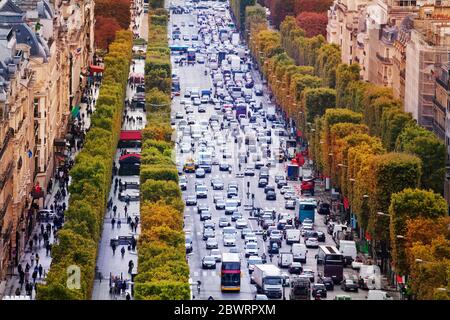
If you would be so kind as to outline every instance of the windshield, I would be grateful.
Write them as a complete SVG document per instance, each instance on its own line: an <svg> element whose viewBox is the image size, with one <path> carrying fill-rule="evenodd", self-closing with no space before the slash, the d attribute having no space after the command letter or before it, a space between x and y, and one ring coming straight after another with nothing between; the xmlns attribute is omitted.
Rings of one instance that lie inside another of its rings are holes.
<svg viewBox="0 0 450 320"><path fill-rule="evenodd" d="M278 277L266 277L264 281L265 284L270 285L281 285L282 283L282 279Z"/></svg>
<svg viewBox="0 0 450 320"><path fill-rule="evenodd" d="M256 249L257 247L258 246L254 243L248 243L247 246L248 249Z"/></svg>
<svg viewBox="0 0 450 320"><path fill-rule="evenodd" d="M252 259L248 260L248 263L249 265L262 264L262 259Z"/></svg>

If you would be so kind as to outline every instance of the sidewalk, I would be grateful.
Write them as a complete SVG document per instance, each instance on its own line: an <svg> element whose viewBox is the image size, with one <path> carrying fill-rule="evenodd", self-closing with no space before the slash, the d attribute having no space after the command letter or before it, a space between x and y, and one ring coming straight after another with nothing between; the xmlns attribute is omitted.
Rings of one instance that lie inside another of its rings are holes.
<svg viewBox="0 0 450 320"><path fill-rule="evenodd" d="M134 266L131 273L136 273L138 264L137 254L137 250L128 250L128 245L118 245L114 254L110 242L110 240L120 236L132 236L137 240L140 233L140 201L131 201L127 207L127 213L134 222L135 217L139 217L139 222L136 232L133 232L129 224L127 224L127 218L124 210L126 203L118 199L120 191L114 192L114 180L119 178L122 182L140 183L140 176L115 176L112 182L109 197L117 208L116 221L120 220L122 226L114 225L111 222L114 217L113 210L107 210L104 217L102 234L98 250L96 265L99 273L94 282L92 297L93 300L125 300L125 293L116 295L110 293L110 282L114 276L131 283L131 276L128 272L129 261L133 261ZM136 108L133 112L128 106L126 109L126 115L135 119L140 116L143 121L126 121L125 115L121 130L140 130L144 128L146 124L146 114L142 109ZM140 36L147 40L148 29L147 14L142 14L137 19L141 19L140 28ZM145 73L145 60L134 60L134 73ZM130 84L127 86L126 99L132 99L135 93ZM119 167L119 159L121 155L121 149L117 149L114 160L116 167ZM141 153L141 148L127 148L128 153ZM120 250L125 248L125 253L122 258ZM130 73L133 72L133 65L130 65ZM127 292L129 291L129 287L127 287Z"/></svg>
<svg viewBox="0 0 450 320"><path fill-rule="evenodd" d="M37 263L31 264L31 256L37 253L39 257L39 264L41 264L43 268L43 273L41 278L37 278L36 282L38 285L45 283L46 276L51 264L51 252L47 255L43 239L40 244L34 244L31 252L28 243L25 245L26 249L24 255L20 258L20 263L24 270L27 263L31 266L29 273L30 275L29 279L32 283L31 275L36 264ZM22 295L26 296L25 285L21 287L19 282L20 280L17 267L13 270L13 275L8 279L4 285L4 291L0 293L0 297L11 295L15 295L16 289L19 288ZM55 197L59 189L59 183L52 177L53 185L51 192L47 194L44 200L44 209L50 207L50 205L54 203ZM90 126L90 116L87 115L87 103L80 103L80 114L84 114L84 129L88 129ZM41 232L41 223L44 227L48 224L44 222L40 223L37 223L30 238L31 240L35 234L39 236ZM67 191L66 197L61 200L58 204L61 205L65 203L67 208L70 195ZM49 237L49 243L54 245L55 241L53 229L53 224L51 221L52 230ZM76 142L75 144L75 152L70 154L69 158L73 161L79 152L76 148ZM99 90L95 90L95 86L93 89L93 97L97 100L99 94ZM35 299L35 291L33 287L32 295L32 299ZM94 104L91 111L95 111L95 106ZM71 178L69 176L69 186L71 182Z"/></svg>

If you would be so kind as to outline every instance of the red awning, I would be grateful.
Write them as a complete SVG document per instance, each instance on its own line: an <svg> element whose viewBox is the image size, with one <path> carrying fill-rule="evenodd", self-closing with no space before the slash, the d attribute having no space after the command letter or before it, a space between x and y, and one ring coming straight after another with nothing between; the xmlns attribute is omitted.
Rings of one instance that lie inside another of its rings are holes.
<svg viewBox="0 0 450 320"><path fill-rule="evenodd" d="M298 130L297 131L297 137L302 137L303 135L302 136L302 131Z"/></svg>
<svg viewBox="0 0 450 320"><path fill-rule="evenodd" d="M120 134L120 140L124 141L137 140L142 140L142 135L141 131L135 130L122 130Z"/></svg>
<svg viewBox="0 0 450 320"><path fill-rule="evenodd" d="M403 277L400 275L396 275L396 279L398 284L402 284L403 282Z"/></svg>
<svg viewBox="0 0 450 320"><path fill-rule="evenodd" d="M95 73L99 73L104 71L104 68L100 66L91 64L90 67L90 71Z"/></svg>
<svg viewBox="0 0 450 320"><path fill-rule="evenodd" d="M119 158L119 161L121 161L131 158L141 159L141 155L136 153L132 153L124 155Z"/></svg>

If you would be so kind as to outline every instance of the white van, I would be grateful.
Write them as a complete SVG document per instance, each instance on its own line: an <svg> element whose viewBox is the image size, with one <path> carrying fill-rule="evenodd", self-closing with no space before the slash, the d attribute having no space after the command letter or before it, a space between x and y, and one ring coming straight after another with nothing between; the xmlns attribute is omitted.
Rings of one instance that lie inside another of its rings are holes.
<svg viewBox="0 0 450 320"><path fill-rule="evenodd" d="M361 265L359 272L359 277L363 278L364 284L364 288L366 288L370 290L375 290L373 289L380 290L381 288L381 271L378 265Z"/></svg>
<svg viewBox="0 0 450 320"><path fill-rule="evenodd" d="M346 265L350 265L356 258L357 254L356 244L355 241L345 240L340 240L339 243L339 251L343 254L345 261Z"/></svg>
<svg viewBox="0 0 450 320"><path fill-rule="evenodd" d="M293 261L296 262L306 263L307 255L308 250L307 249L305 244L301 243L295 243L292 245L291 252L293 255Z"/></svg>
<svg viewBox="0 0 450 320"><path fill-rule="evenodd" d="M380 290L370 290L368 291L367 300L393 300L393 297L388 294L387 292Z"/></svg>
<svg viewBox="0 0 450 320"><path fill-rule="evenodd" d="M337 240L338 232L343 232L341 231L347 230L347 225L339 224L335 224L333 227L333 231L332 236L333 240L337 243Z"/></svg>
<svg viewBox="0 0 450 320"><path fill-rule="evenodd" d="M300 243L301 234L300 230L296 229L288 229L290 230L286 230L286 243L289 244Z"/></svg>
<svg viewBox="0 0 450 320"><path fill-rule="evenodd" d="M291 253L281 253L278 262L278 266L281 268L286 268L290 266L294 260L293 259L293 254Z"/></svg>

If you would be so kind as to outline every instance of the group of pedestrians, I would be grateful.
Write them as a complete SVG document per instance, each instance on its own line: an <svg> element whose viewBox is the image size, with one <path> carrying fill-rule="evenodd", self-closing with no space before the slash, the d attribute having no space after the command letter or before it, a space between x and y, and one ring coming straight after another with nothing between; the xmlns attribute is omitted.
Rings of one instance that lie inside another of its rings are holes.
<svg viewBox="0 0 450 320"><path fill-rule="evenodd" d="M126 292L127 286L127 280L122 278L122 276L112 276L110 279L110 294L115 295L119 295L124 294L126 300L131 300L130 292Z"/></svg>

